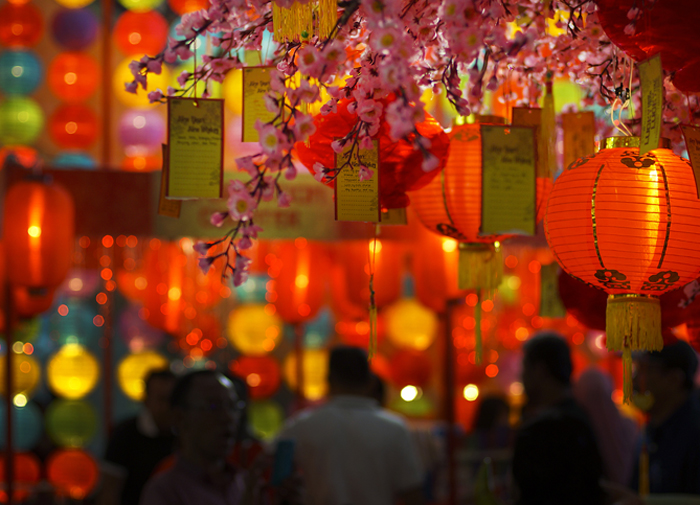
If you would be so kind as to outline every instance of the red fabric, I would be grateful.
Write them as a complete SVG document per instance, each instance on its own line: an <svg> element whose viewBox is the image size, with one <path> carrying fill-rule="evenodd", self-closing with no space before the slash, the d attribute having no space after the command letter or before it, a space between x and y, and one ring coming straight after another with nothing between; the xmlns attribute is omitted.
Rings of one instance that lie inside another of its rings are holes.
<svg viewBox="0 0 700 505"><path fill-rule="evenodd" d="M449 143L449 139L438 122L426 112L426 119L417 125L417 131L431 142L429 151L440 160L439 167L429 172L424 172L421 167L423 159L422 151L413 149L413 143L405 140L393 141L390 136L390 126L383 120L380 129L374 139L379 140L380 155L379 168L380 203L383 208L403 208L409 206L409 199L405 192L420 189L432 180L445 165ZM313 119L317 130L307 143L301 142L296 143L295 148L300 161L313 173L313 166L317 162L328 168L335 168L335 153L331 147L332 142L347 135L358 120L357 115L348 111L349 100L343 100L338 103L337 112L326 115L319 114ZM394 99L386 99L381 101L385 108ZM329 187L334 188L334 181L326 183Z"/></svg>

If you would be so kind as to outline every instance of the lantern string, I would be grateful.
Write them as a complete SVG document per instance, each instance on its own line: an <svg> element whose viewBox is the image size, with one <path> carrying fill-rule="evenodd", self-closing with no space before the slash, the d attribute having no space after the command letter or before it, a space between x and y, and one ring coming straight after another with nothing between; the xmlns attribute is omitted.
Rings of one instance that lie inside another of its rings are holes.
<svg viewBox="0 0 700 505"><path fill-rule="evenodd" d="M375 228L374 237L370 240L368 249L369 263L369 272L370 276L369 283L369 291L370 295L369 304L369 335L368 358L370 360L372 359L376 351L377 341L377 311L374 286L374 278L376 261L377 235L378 231L376 226Z"/></svg>

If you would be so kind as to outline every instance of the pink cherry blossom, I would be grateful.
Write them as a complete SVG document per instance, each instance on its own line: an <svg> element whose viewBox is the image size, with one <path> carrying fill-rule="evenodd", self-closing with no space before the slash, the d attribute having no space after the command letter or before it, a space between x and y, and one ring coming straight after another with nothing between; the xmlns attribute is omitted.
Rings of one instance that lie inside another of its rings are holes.
<svg viewBox="0 0 700 505"><path fill-rule="evenodd" d="M254 212L257 207L257 202L250 194L247 190L241 190L230 193L227 203L228 211L233 220L244 221L248 220L252 217Z"/></svg>

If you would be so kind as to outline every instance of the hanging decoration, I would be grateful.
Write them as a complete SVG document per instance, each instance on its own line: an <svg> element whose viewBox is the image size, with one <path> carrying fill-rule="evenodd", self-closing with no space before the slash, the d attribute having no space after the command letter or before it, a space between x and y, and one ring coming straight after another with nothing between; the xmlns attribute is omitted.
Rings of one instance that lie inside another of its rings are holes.
<svg viewBox="0 0 700 505"><path fill-rule="evenodd" d="M321 40L329 38L335 27L337 20L337 0L309 0L305 1L293 0L272 0L272 14L274 39L278 42L291 42L308 41L316 35Z"/></svg>

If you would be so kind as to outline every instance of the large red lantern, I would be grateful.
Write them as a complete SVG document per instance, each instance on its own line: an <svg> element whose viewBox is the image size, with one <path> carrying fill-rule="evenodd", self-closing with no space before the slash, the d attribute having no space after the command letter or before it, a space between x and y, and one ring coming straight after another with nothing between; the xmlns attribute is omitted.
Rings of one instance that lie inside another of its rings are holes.
<svg viewBox="0 0 700 505"><path fill-rule="evenodd" d="M90 98L97 89L99 82L99 66L93 57L79 52L67 52L59 55L52 61L48 68L47 77L49 87L56 97L67 102L79 102Z"/></svg>
<svg viewBox="0 0 700 505"><path fill-rule="evenodd" d="M419 189L432 180L444 165L449 143L447 136L438 122L426 112L426 119L416 125L417 131L431 143L428 151L440 161L437 168L427 172L422 169L423 155L421 151L414 149L412 139L395 141L390 138L390 126L383 119L378 133L373 138L379 141L379 193L381 209L403 208L409 205L409 199L405 192ZM331 147L332 142L347 135L358 121L358 116L347 109L353 101L341 100L337 106L337 112L325 115L317 114L314 119L316 131L307 142L297 142L295 148L301 162L313 173L313 167L317 162L328 168L335 168L335 153ZM393 101L393 98L381 101L384 108ZM326 184L334 188L334 180Z"/></svg>
<svg viewBox="0 0 700 505"><path fill-rule="evenodd" d="M279 364L275 358L268 356L243 356L231 362L229 366L230 370L236 375L246 381L251 399L261 399L270 397L278 390L281 382L281 372Z"/></svg>
<svg viewBox="0 0 700 505"><path fill-rule="evenodd" d="M7 3L0 8L0 44L4 46L16 48L21 47L33 47L40 41L43 31L43 24L41 12L38 8L30 4L20 5L16 5L12 3Z"/></svg>
<svg viewBox="0 0 700 505"><path fill-rule="evenodd" d="M432 375L432 364L429 357L426 352L406 349L397 352L392 356L390 360L391 380L396 387L401 388L410 385L422 387L426 386L430 380Z"/></svg>
<svg viewBox="0 0 700 505"><path fill-rule="evenodd" d="M696 247L700 230L700 201L697 197L693 171L689 162L673 154L665 141L661 147L643 155L639 155L639 137L615 137L607 140L599 153L575 161L556 181L549 200L545 222L547 240L558 262L570 275L604 290L609 294L606 315L607 346L609 350L622 351L626 378L625 399L630 395L631 350L660 350L663 346L660 302L658 297L665 292L682 286L700 274L700 250Z"/></svg>
<svg viewBox="0 0 700 505"><path fill-rule="evenodd" d="M65 104L58 107L51 116L49 120L49 132L52 139L59 147L70 149L86 149L93 145L97 139L99 127L97 115L92 108L82 104Z"/></svg>
<svg viewBox="0 0 700 505"><path fill-rule="evenodd" d="M138 54L156 55L163 50L167 41L168 31L168 24L164 17L158 12L154 10L146 12L138 12L128 11L123 13L118 19L112 32L113 39L121 52L126 56Z"/></svg>
<svg viewBox="0 0 700 505"><path fill-rule="evenodd" d="M75 212L72 197L63 187L46 179L22 181L11 186L6 195L4 210L4 236L7 272L10 282L15 285L35 289L59 286L65 278L72 263L72 255L74 242Z"/></svg>

